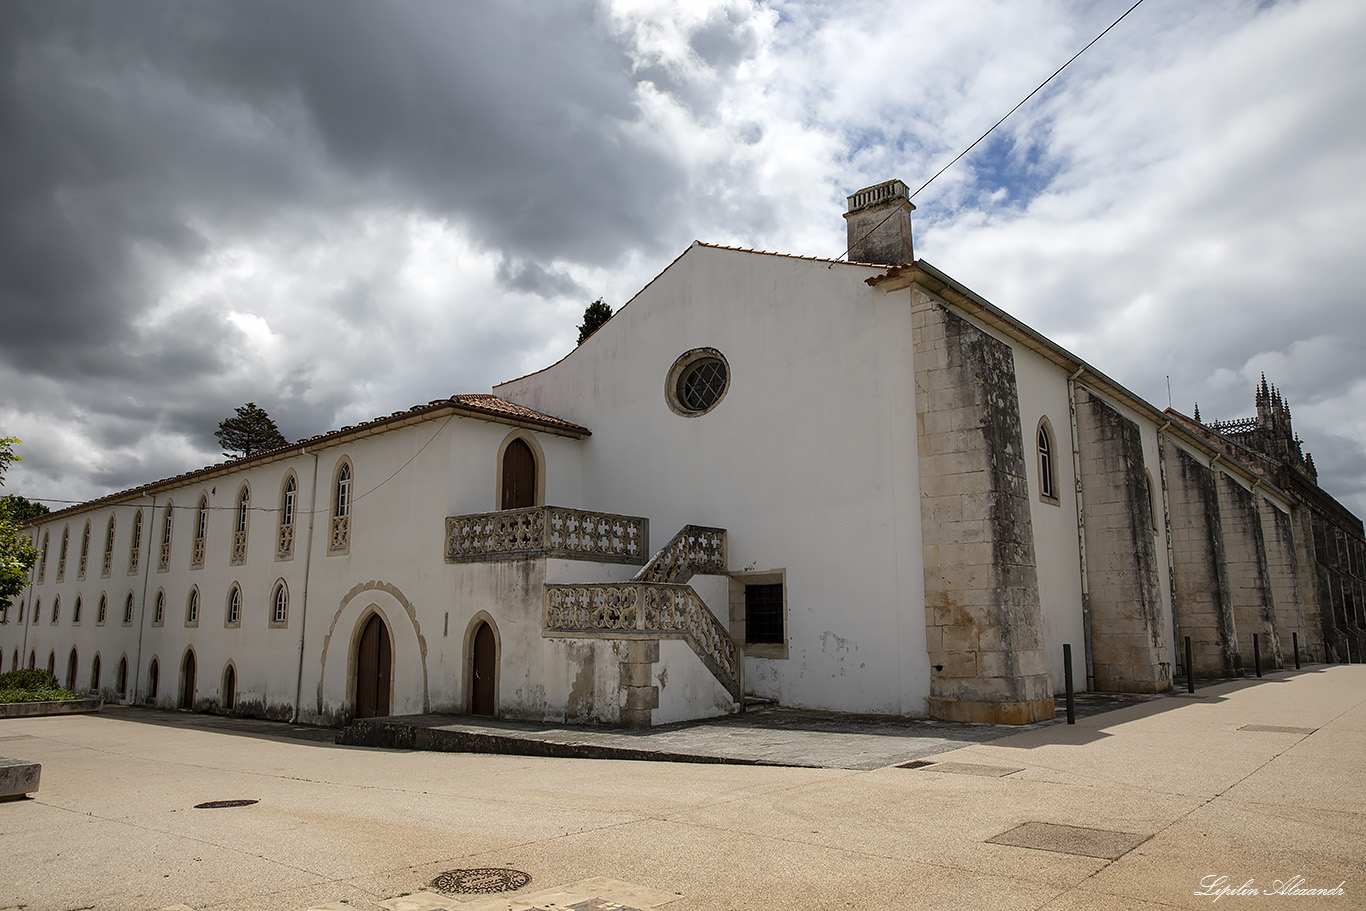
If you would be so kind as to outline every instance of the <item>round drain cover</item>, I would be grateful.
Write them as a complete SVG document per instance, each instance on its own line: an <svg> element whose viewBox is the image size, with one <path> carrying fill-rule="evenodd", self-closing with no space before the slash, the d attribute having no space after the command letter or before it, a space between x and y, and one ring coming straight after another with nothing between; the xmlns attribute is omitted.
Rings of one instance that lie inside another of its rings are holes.
<svg viewBox="0 0 1366 911"><path fill-rule="evenodd" d="M235 799L229 800L208 801L194 806L198 809L212 809L238 807L247 806L255 804L259 801L255 799Z"/></svg>
<svg viewBox="0 0 1366 911"><path fill-rule="evenodd" d="M530 875L524 872L506 868L479 868L448 871L441 874L432 881L432 886L445 893L458 894L488 894L516 890L528 884L531 879Z"/></svg>

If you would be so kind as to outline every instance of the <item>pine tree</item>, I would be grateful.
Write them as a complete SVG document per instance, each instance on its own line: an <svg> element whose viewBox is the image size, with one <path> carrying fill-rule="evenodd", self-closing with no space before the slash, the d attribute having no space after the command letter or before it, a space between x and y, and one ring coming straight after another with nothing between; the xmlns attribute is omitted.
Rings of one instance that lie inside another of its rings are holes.
<svg viewBox="0 0 1366 911"><path fill-rule="evenodd" d="M584 323L578 327L579 331L578 345L580 345L608 320L613 314L613 310L602 298L598 298L587 306L584 313Z"/></svg>
<svg viewBox="0 0 1366 911"><path fill-rule="evenodd" d="M215 434L224 450L224 456L229 458L246 457L289 444L286 438L282 435L273 419L252 401L235 409L236 415L221 421Z"/></svg>

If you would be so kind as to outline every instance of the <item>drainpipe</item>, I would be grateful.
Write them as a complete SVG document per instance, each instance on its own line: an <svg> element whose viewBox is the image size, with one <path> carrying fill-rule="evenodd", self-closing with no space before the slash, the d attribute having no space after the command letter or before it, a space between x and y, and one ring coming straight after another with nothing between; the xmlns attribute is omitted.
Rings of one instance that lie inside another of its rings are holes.
<svg viewBox="0 0 1366 911"><path fill-rule="evenodd" d="M1171 665L1175 667L1184 661L1184 656L1180 647L1181 640L1174 566L1174 551L1164 451L1164 432L1173 424L1170 420L1157 430L1158 444L1158 460L1164 518L1171 607L1172 633L1172 647L1175 657Z"/></svg>
<svg viewBox="0 0 1366 911"><path fill-rule="evenodd" d="M302 681L305 656L305 641L307 610L316 500L319 452L312 453L314 459L308 529L305 553L304 577L301 595L299 656L294 715L290 722L295 724L299 723L301 708ZM305 447L300 453L307 455Z"/></svg>
<svg viewBox="0 0 1366 911"><path fill-rule="evenodd" d="M143 539L139 542L140 556L143 560L143 588L141 602L139 606L138 635L133 683L130 704L137 705L141 678L141 660L143 641L146 596L150 573L151 555L150 546L143 554L142 549L144 543L150 540L155 540L156 495L153 495L149 512L150 520L142 525ZM161 668L159 668L158 688L160 689Z"/></svg>
<svg viewBox="0 0 1366 911"><path fill-rule="evenodd" d="M1092 642L1092 631L1086 545L1083 494L1075 386L1075 382L1084 372L1085 367L1078 367L1075 373L1068 377L1067 385L1069 408L1079 547L1079 564L1081 584L1085 665L1088 691L1094 690L1094 664Z"/></svg>

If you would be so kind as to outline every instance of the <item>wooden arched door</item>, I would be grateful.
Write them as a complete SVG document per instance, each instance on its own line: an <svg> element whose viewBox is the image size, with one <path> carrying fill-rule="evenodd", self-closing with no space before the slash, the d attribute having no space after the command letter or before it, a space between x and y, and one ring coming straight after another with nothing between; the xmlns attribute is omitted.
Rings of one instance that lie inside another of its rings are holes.
<svg viewBox="0 0 1366 911"><path fill-rule="evenodd" d="M229 713L233 712L235 705L235 668L230 664L225 667L222 690L222 705L225 712Z"/></svg>
<svg viewBox="0 0 1366 911"><path fill-rule="evenodd" d="M496 639L488 622L481 622L475 633L472 646L471 677L471 714L492 716L496 714L496 689L497 655Z"/></svg>
<svg viewBox="0 0 1366 911"><path fill-rule="evenodd" d="M504 451L503 459L501 509L514 509L535 506L537 462L531 448L522 438L512 440Z"/></svg>
<svg viewBox="0 0 1366 911"><path fill-rule="evenodd" d="M362 632L358 646L356 662L356 718L386 717L390 712L390 695L392 668L392 648L387 628L378 614L372 614Z"/></svg>
<svg viewBox="0 0 1366 911"><path fill-rule="evenodd" d="M190 650L185 656L182 667L182 681L180 707L185 710L193 710L195 689L196 663L194 653Z"/></svg>
<svg viewBox="0 0 1366 911"><path fill-rule="evenodd" d="M74 647L70 652L66 678L66 689L74 692L76 688L77 668L77 664L78 658L77 651Z"/></svg>

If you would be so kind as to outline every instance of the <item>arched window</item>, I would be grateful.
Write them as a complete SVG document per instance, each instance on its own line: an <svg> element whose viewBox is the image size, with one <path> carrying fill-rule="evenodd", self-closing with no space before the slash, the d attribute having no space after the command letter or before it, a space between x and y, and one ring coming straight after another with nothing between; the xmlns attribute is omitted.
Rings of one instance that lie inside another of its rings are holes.
<svg viewBox="0 0 1366 911"><path fill-rule="evenodd" d="M351 512L353 483L352 466L348 459L344 458L338 464L333 485L331 526L328 550L329 554L343 554L349 552L349 529Z"/></svg>
<svg viewBox="0 0 1366 911"><path fill-rule="evenodd" d="M107 595L102 592L97 608L97 616L96 621L97 625L104 625L107 615Z"/></svg>
<svg viewBox="0 0 1366 911"><path fill-rule="evenodd" d="M279 628L287 626L288 610L288 594L285 582L282 578L277 582L272 595L272 611L269 625L273 628Z"/></svg>
<svg viewBox="0 0 1366 911"><path fill-rule="evenodd" d="M186 626L197 626L199 617L199 592L197 588L192 586L187 598L186 615Z"/></svg>
<svg viewBox="0 0 1366 911"><path fill-rule="evenodd" d="M73 617L72 619L73 625L79 625L81 619L82 597L78 594L75 601L73 609Z"/></svg>
<svg viewBox="0 0 1366 911"><path fill-rule="evenodd" d="M49 657L47 664L47 671L55 677L55 650L50 650Z"/></svg>
<svg viewBox="0 0 1366 911"><path fill-rule="evenodd" d="M294 543L294 531L297 497L297 479L291 471L287 476L281 491L278 520L276 560L287 560L292 558Z"/></svg>
<svg viewBox="0 0 1366 911"><path fill-rule="evenodd" d="M29 658L28 667L31 670L36 668L36 650L31 650Z"/></svg>
<svg viewBox="0 0 1366 911"><path fill-rule="evenodd" d="M164 509L163 520L163 529L159 553L158 572L164 572L169 570L173 532L174 505L169 500Z"/></svg>
<svg viewBox="0 0 1366 911"><path fill-rule="evenodd" d="M39 622L41 613L41 599L36 599L34 603L31 623L36 626Z"/></svg>
<svg viewBox="0 0 1366 911"><path fill-rule="evenodd" d="M208 512L208 500L206 494L202 494L196 507L191 564L193 568L202 568L205 561L206 539Z"/></svg>
<svg viewBox="0 0 1366 911"><path fill-rule="evenodd" d="M248 486L244 483L240 489L236 500L234 529L230 565L243 565L246 559L247 549L247 536L250 507L250 491Z"/></svg>
<svg viewBox="0 0 1366 911"><path fill-rule="evenodd" d="M45 580L46 564L48 556L50 539L48 532L44 532L39 563L38 582L41 583Z"/></svg>
<svg viewBox="0 0 1366 911"><path fill-rule="evenodd" d="M129 574L133 574L137 572L139 564L140 547L143 523L143 514L140 508L134 516L130 541Z"/></svg>
<svg viewBox="0 0 1366 911"><path fill-rule="evenodd" d="M133 621L134 605L134 595L130 592L126 599L123 618L123 625L131 625Z"/></svg>
<svg viewBox="0 0 1366 911"><path fill-rule="evenodd" d="M225 624L227 626L234 627L239 625L241 617L242 598L240 588L234 583L230 588L227 602Z"/></svg>
<svg viewBox="0 0 1366 911"><path fill-rule="evenodd" d="M1050 422L1045 417L1040 419L1037 429L1036 439L1038 462L1038 478L1040 499L1055 505L1059 504L1056 458L1056 450Z"/></svg>
<svg viewBox="0 0 1366 911"><path fill-rule="evenodd" d="M111 515L107 524L106 539L103 555L102 578L106 578L112 573L112 559L116 526L116 521L115 516Z"/></svg>
<svg viewBox="0 0 1366 911"><path fill-rule="evenodd" d="M69 533L69 526L64 526L59 552L59 559L57 573L57 582L63 581L68 551Z"/></svg>
<svg viewBox="0 0 1366 911"><path fill-rule="evenodd" d="M87 520L84 526L82 537L81 548L78 566L78 580L84 580L87 571L89 548L91 533L91 529L90 522Z"/></svg>
<svg viewBox="0 0 1366 911"><path fill-rule="evenodd" d="M54 596L52 614L51 625L57 625L59 621L60 607L60 596Z"/></svg>
<svg viewBox="0 0 1366 911"><path fill-rule="evenodd" d="M1159 534L1159 524L1157 506L1153 481L1151 473L1145 470L1145 475L1146 489L1151 519L1151 530L1154 535Z"/></svg>
<svg viewBox="0 0 1366 911"><path fill-rule="evenodd" d="M164 623L165 609L165 596L164 591L159 589L156 593L153 626L160 626Z"/></svg>
<svg viewBox="0 0 1366 911"><path fill-rule="evenodd" d="M98 693L100 685L101 667L101 659L97 652L92 661L89 691L93 693Z"/></svg>

